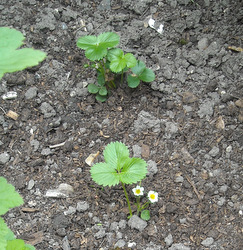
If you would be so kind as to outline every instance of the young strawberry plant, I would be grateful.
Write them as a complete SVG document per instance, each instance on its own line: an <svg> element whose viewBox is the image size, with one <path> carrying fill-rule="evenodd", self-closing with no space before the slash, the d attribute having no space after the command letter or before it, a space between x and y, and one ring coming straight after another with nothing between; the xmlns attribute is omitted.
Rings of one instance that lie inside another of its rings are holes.
<svg viewBox="0 0 243 250"><path fill-rule="evenodd" d="M0 216L1 216L5 214L9 209L19 206L23 204L23 200L21 196L16 192L14 186L10 185L12 184L7 183L6 179L2 177L0 177ZM16 239L13 233L7 226L3 219L0 217L0 249L5 250L34 250L35 248L29 244L25 244L25 242L21 239Z"/></svg>
<svg viewBox="0 0 243 250"><path fill-rule="evenodd" d="M123 188L127 202L130 215L128 216L130 217L132 216L132 212L130 203L127 191L125 185L128 184L133 184L139 182L146 177L147 171L147 163L143 159L137 158L130 158L128 148L122 143L118 142L114 142L107 145L103 153L105 162L98 163L92 166L90 171L93 181L100 185L109 187L121 184ZM158 201L158 195L156 192L150 191L148 195L149 201L142 206L140 204L140 200L138 197L136 202L137 210L137 214L141 213L141 218L147 221L150 217L149 210L144 210L151 203ZM133 189L134 196L139 196L143 195L144 189L138 186Z"/></svg>
<svg viewBox="0 0 243 250"><path fill-rule="evenodd" d="M109 94L109 90L117 86L116 80L118 75L120 75L121 81L119 82L123 83L124 77L124 73L128 73L127 80L128 87L135 88L140 84L140 81L149 82L153 81L155 79L155 75L153 71L145 66L144 62L137 61L132 53L124 53L124 51L118 48L114 48L119 44L120 38L116 33L112 32L106 32L96 36L86 36L80 37L77 41L77 46L85 51L85 56L93 63L89 64L86 64L85 67L91 67L97 69L97 84L92 83L88 85L88 91L91 93L96 94L96 99L99 101L104 102L107 98Z"/></svg>
<svg viewBox="0 0 243 250"><path fill-rule="evenodd" d="M5 73L9 73L19 71L24 69L28 67L36 66L40 62L44 60L46 56L44 52L30 48L17 49L22 45L25 38L22 33L14 29L6 27L0 27L0 80Z"/></svg>

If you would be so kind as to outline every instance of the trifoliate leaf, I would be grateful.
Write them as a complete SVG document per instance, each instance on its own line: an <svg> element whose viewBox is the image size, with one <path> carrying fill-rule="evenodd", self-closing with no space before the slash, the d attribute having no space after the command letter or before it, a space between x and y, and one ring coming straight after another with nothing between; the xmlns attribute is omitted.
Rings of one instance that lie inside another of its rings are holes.
<svg viewBox="0 0 243 250"><path fill-rule="evenodd" d="M129 87L132 88L136 88L140 83L140 81L138 77L136 76L128 75L127 78L127 82Z"/></svg>
<svg viewBox="0 0 243 250"><path fill-rule="evenodd" d="M92 61L100 60L101 59L106 56L107 52L107 48L113 47L117 45L119 42L119 36L115 33L111 32L107 32L99 35L98 37L94 36L84 36L79 38L77 42L77 46L80 48L85 50L85 56Z"/></svg>
<svg viewBox="0 0 243 250"><path fill-rule="evenodd" d="M134 74L138 76L141 74L142 74L142 72L146 69L146 65L142 61L138 60L136 66L131 69Z"/></svg>
<svg viewBox="0 0 243 250"><path fill-rule="evenodd" d="M107 90L105 86L104 86L102 87L101 87L99 91L99 95L104 96L106 96L108 94Z"/></svg>
<svg viewBox="0 0 243 250"><path fill-rule="evenodd" d="M142 219L147 221L148 220L150 219L150 211L148 210L143 210L141 213L141 217Z"/></svg>
<svg viewBox="0 0 243 250"><path fill-rule="evenodd" d="M117 185L119 182L119 176L117 173L116 169L110 165L106 163L98 163L91 167L90 173L91 171L91 176L92 178L97 184L105 186L110 186Z"/></svg>
<svg viewBox="0 0 243 250"><path fill-rule="evenodd" d="M139 75L139 79L143 81L144 82L150 82L154 81L155 77L155 75L153 71L151 69L147 68Z"/></svg>
<svg viewBox="0 0 243 250"><path fill-rule="evenodd" d="M113 49L109 50L108 55L107 53L107 58L110 62L110 67L111 71L116 72L114 73L120 72L126 68L126 67L130 68L135 66L137 61L136 62L136 58L130 53L127 53L125 56L124 53L121 49L115 48L117 49Z"/></svg>
<svg viewBox="0 0 243 250"><path fill-rule="evenodd" d="M143 159L137 158L128 158L124 163L123 161L122 169L120 174L120 178L121 182L128 184L136 183L146 177L147 171L147 167L146 169L147 164Z"/></svg>
<svg viewBox="0 0 243 250"><path fill-rule="evenodd" d="M104 158L106 162L107 163L111 166L112 166L119 171L124 160L125 159L129 158L129 151L126 145L122 143L118 142L113 142L109 144L108 144L105 149L103 155L104 153Z"/></svg>
<svg viewBox="0 0 243 250"><path fill-rule="evenodd" d="M0 48L6 48L10 49L10 48L14 50L20 47L23 43L23 41L25 38L21 32L14 29L13 29L6 27L0 27Z"/></svg>
<svg viewBox="0 0 243 250"><path fill-rule="evenodd" d="M128 149L125 144L118 142L114 142L116 143L111 143L107 145L104 151L104 155L105 163L98 163L91 167L91 171L90 169L92 179L98 184L105 186L112 186L117 184L120 182L127 184L136 183L141 180L146 176L147 170L146 165L147 165L145 161L139 158L129 158L129 153Z"/></svg>
<svg viewBox="0 0 243 250"><path fill-rule="evenodd" d="M8 184L5 178L1 177L0 178L0 215L2 215L4 214L11 208L22 205L23 204L23 200L21 196L16 192L14 186L10 184Z"/></svg>
<svg viewBox="0 0 243 250"><path fill-rule="evenodd" d="M93 94L95 94L99 92L99 87L97 85L93 84L89 84L88 87L88 91Z"/></svg>

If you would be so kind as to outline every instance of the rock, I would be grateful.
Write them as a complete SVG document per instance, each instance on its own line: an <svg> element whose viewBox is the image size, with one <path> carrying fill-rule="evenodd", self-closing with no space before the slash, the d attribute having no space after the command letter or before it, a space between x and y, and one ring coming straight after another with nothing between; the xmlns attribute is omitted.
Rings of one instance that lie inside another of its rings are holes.
<svg viewBox="0 0 243 250"><path fill-rule="evenodd" d="M27 189L30 190L34 187L35 183L33 179L32 179L28 182L28 186Z"/></svg>
<svg viewBox="0 0 243 250"><path fill-rule="evenodd" d="M198 49L201 50L205 50L208 46L208 42L209 44L208 38L203 38L199 40L198 43Z"/></svg>
<svg viewBox="0 0 243 250"><path fill-rule="evenodd" d="M166 212L170 213L174 213L178 208L174 203L168 203L166 206Z"/></svg>
<svg viewBox="0 0 243 250"><path fill-rule="evenodd" d="M71 250L71 248L69 244L69 242L67 237L66 235L63 239L63 250Z"/></svg>
<svg viewBox="0 0 243 250"><path fill-rule="evenodd" d="M151 177L155 175L158 171L157 164L155 161L149 160L147 163L147 167L148 171L147 175Z"/></svg>
<svg viewBox="0 0 243 250"><path fill-rule="evenodd" d="M199 109L198 114L200 118L204 118L202 117L207 116L205 117L210 116L208 117L212 116L213 112L213 104L214 106L213 102L208 100L209 101L206 101L202 104L199 106Z"/></svg>
<svg viewBox="0 0 243 250"><path fill-rule="evenodd" d="M182 243L177 243L173 244L170 248L169 246L168 250L190 250L191 248L187 246L186 246Z"/></svg>
<svg viewBox="0 0 243 250"><path fill-rule="evenodd" d="M48 118L52 117L56 115L56 111L54 109L49 103L45 102L41 104L40 109L43 114L44 114L44 118Z"/></svg>
<svg viewBox="0 0 243 250"><path fill-rule="evenodd" d="M81 201L77 203L77 207L76 208L78 212L83 212L89 209L89 204L85 201Z"/></svg>
<svg viewBox="0 0 243 250"><path fill-rule="evenodd" d="M133 148L133 157L141 158L139 157L141 157L142 149L139 145L133 145L132 150Z"/></svg>
<svg viewBox="0 0 243 250"><path fill-rule="evenodd" d="M182 102L186 104L190 104L196 102L198 99L193 93L189 92L185 92L184 94L183 92L182 101Z"/></svg>
<svg viewBox="0 0 243 250"><path fill-rule="evenodd" d="M148 145L142 144L141 153L142 157L144 158L148 158L150 155L150 147Z"/></svg>
<svg viewBox="0 0 243 250"><path fill-rule="evenodd" d="M0 165L6 164L10 159L10 155L6 152L2 153L0 155Z"/></svg>
<svg viewBox="0 0 243 250"><path fill-rule="evenodd" d="M172 234L169 234L164 240L166 244L167 247L168 245L168 247L172 245L173 241L173 239Z"/></svg>
<svg viewBox="0 0 243 250"><path fill-rule="evenodd" d="M237 106L241 108L243 108L243 99L240 99L236 101L235 104Z"/></svg>
<svg viewBox="0 0 243 250"><path fill-rule="evenodd" d="M220 197L217 203L218 206L223 206L226 200L225 197Z"/></svg>
<svg viewBox="0 0 243 250"><path fill-rule="evenodd" d="M124 247L126 244L127 243L123 240L121 239L117 241L114 247L117 248L117 247L120 248Z"/></svg>
<svg viewBox="0 0 243 250"><path fill-rule="evenodd" d="M97 9L100 10L104 10L104 11L112 9L111 8L111 1L109 0L102 0L98 6Z"/></svg>
<svg viewBox="0 0 243 250"><path fill-rule="evenodd" d="M175 180L176 183L182 183L184 180L183 176L177 176Z"/></svg>
<svg viewBox="0 0 243 250"><path fill-rule="evenodd" d="M32 99L36 97L37 95L38 88L36 87L31 87L26 91L25 96L25 97L28 101L28 99Z"/></svg>
<svg viewBox="0 0 243 250"><path fill-rule="evenodd" d="M76 212L76 208L75 208L71 206L69 206L68 210L64 211L64 215L69 215L77 213Z"/></svg>
<svg viewBox="0 0 243 250"><path fill-rule="evenodd" d="M119 228L121 229L125 229L127 225L127 221L125 220L120 220L119 223Z"/></svg>
<svg viewBox="0 0 243 250"><path fill-rule="evenodd" d="M209 151L209 155L213 157L216 157L217 156L219 152L219 148L215 146Z"/></svg>
<svg viewBox="0 0 243 250"><path fill-rule="evenodd" d="M154 131L152 132L158 133L160 130L160 120L153 116L149 113L145 111L142 110L138 115L138 119L134 121L134 127L135 133L138 133L144 130L151 129Z"/></svg>
<svg viewBox="0 0 243 250"><path fill-rule="evenodd" d="M64 214L60 214L56 215L53 219L52 223L54 228L57 230L61 228L66 228L70 225L70 221L68 220Z"/></svg>
<svg viewBox="0 0 243 250"><path fill-rule="evenodd" d="M208 247L214 243L214 239L211 237L209 237L207 238L201 242L202 245L206 247Z"/></svg>
<svg viewBox="0 0 243 250"><path fill-rule="evenodd" d="M134 215L129 219L128 224L132 229L134 228L140 231L141 232L146 228L147 224L147 222L143 220L136 215Z"/></svg>
<svg viewBox="0 0 243 250"><path fill-rule="evenodd" d="M58 198L68 198L73 192L74 191L71 185L64 183L63 183L59 185L58 189L48 190L47 191L45 196L47 197Z"/></svg>
<svg viewBox="0 0 243 250"><path fill-rule="evenodd" d="M94 237L97 239L101 239L101 238L105 237L106 233L104 229L102 228L96 233L95 233Z"/></svg>

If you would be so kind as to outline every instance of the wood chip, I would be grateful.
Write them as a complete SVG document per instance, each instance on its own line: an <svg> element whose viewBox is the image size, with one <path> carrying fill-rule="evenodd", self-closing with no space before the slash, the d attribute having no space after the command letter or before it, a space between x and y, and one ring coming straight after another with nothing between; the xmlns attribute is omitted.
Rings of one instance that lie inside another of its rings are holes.
<svg viewBox="0 0 243 250"><path fill-rule="evenodd" d="M229 49L233 51L239 52L243 52L243 48L234 46L228 46L228 50Z"/></svg>
<svg viewBox="0 0 243 250"><path fill-rule="evenodd" d="M85 161L87 165L88 164L90 166L92 166L94 161L98 156L100 152L99 151L95 154L91 154L87 157Z"/></svg>
<svg viewBox="0 0 243 250"><path fill-rule="evenodd" d="M13 120L17 120L19 116L16 112L9 110L6 115L7 116L13 119Z"/></svg>

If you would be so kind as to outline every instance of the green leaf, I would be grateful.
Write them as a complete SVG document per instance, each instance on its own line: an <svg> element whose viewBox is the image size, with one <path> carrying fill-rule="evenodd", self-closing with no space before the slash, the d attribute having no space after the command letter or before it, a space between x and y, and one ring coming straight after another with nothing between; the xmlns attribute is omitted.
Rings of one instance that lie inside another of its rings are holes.
<svg viewBox="0 0 243 250"><path fill-rule="evenodd" d="M100 72L98 72L97 79L98 83L100 86L104 86L105 84L105 79L102 73Z"/></svg>
<svg viewBox="0 0 243 250"><path fill-rule="evenodd" d="M96 100L102 102L106 101L107 100L107 96L102 96L98 94L96 96Z"/></svg>
<svg viewBox="0 0 243 250"><path fill-rule="evenodd" d="M149 210L143 210L141 213L141 217L142 219L147 221L148 220L150 219L150 214Z"/></svg>
<svg viewBox="0 0 243 250"><path fill-rule="evenodd" d="M7 245L7 241L10 229L9 231L9 229L2 218L0 216L0 249L5 249Z"/></svg>
<svg viewBox="0 0 243 250"><path fill-rule="evenodd" d="M143 61L138 60L136 66L131 69L134 74L138 76L143 73L143 72L146 68L146 66Z"/></svg>
<svg viewBox="0 0 243 250"><path fill-rule="evenodd" d="M11 208L22 205L23 204L23 200L19 193L15 191L15 189L13 185L7 183L6 179L2 177L0 177L0 215L2 215L4 214Z"/></svg>
<svg viewBox="0 0 243 250"><path fill-rule="evenodd" d="M99 92L99 87L97 85L93 84L89 84L88 87L88 91L93 94L95 94Z"/></svg>
<svg viewBox="0 0 243 250"><path fill-rule="evenodd" d="M133 54L129 53L127 53L126 55L125 53L125 57L124 55L126 61L126 65L128 68L132 68L132 67L136 66L137 62L137 61Z"/></svg>
<svg viewBox="0 0 243 250"><path fill-rule="evenodd" d="M111 71L116 72L114 73L120 72L127 67L130 68L135 66L137 61L136 62L136 58L130 53L127 53L125 56L124 53L121 49L115 48L117 49L113 49L109 50L108 55L107 53L107 58L110 62L110 67Z"/></svg>
<svg viewBox="0 0 243 250"><path fill-rule="evenodd" d="M17 31L17 30L4 27L0 27L0 80L5 73L9 73L22 70L28 67L31 67L37 65L46 58L46 54L41 51L28 48L20 49L16 50L20 45L21 47L24 37L21 32Z"/></svg>
<svg viewBox="0 0 243 250"><path fill-rule="evenodd" d="M25 244L24 240L20 239L13 239L15 240L8 241L7 244L6 250L29 250L36 249L32 246L28 245Z"/></svg>
<svg viewBox="0 0 243 250"><path fill-rule="evenodd" d="M115 34L117 33L111 32L107 32L100 34L98 37L98 43L104 47L109 48L111 48L119 44L120 39L119 35Z"/></svg>
<svg viewBox="0 0 243 250"><path fill-rule="evenodd" d="M113 47L117 45L119 42L119 36L115 33L111 32L107 32L99 35L98 37L94 36L84 36L79 38L77 42L77 46L80 48L85 50L85 56L89 59L93 61L99 60L106 56L107 54L107 48Z"/></svg>
<svg viewBox="0 0 243 250"><path fill-rule="evenodd" d="M119 171L120 171L121 167L120 165L123 163L124 159L130 158L129 157L129 151L126 145L122 143L118 142L113 142L109 144L108 144L105 149L103 155L104 153L104 157L105 161Z"/></svg>
<svg viewBox="0 0 243 250"><path fill-rule="evenodd" d="M47 55L43 52L38 50L35 50L30 48L26 48L17 50L7 49L0 48L0 56L1 54L0 61L0 78L5 73L10 73L22 70L28 67L31 67L39 64L39 62L43 61L46 56Z"/></svg>
<svg viewBox="0 0 243 250"><path fill-rule="evenodd" d="M139 79L143 81L144 82L150 82L154 81L155 77L155 75L153 71L151 69L147 68L139 75Z"/></svg>
<svg viewBox="0 0 243 250"><path fill-rule="evenodd" d="M140 181L146 177L147 171L147 167L146 169L147 164L143 159L137 158L128 158L123 164L121 173L120 178L121 182L128 184L136 183L139 181Z"/></svg>
<svg viewBox="0 0 243 250"><path fill-rule="evenodd" d="M0 27L0 48L7 48L16 49L22 45L25 38L21 32L14 29L13 29L6 27Z"/></svg>
<svg viewBox="0 0 243 250"><path fill-rule="evenodd" d="M108 94L107 90L105 86L104 86L102 87L101 87L99 91L99 95L104 96L106 96Z"/></svg>
<svg viewBox="0 0 243 250"><path fill-rule="evenodd" d="M138 77L136 76L128 75L127 78L127 82L129 87L132 88L136 88L140 83L140 81Z"/></svg>
<svg viewBox="0 0 243 250"><path fill-rule="evenodd" d="M92 178L97 184L105 186L111 186L119 184L119 175L117 175L117 172L114 166L113 168L112 165L105 163L98 163L91 167L90 173L91 171L91 176Z"/></svg>
<svg viewBox="0 0 243 250"><path fill-rule="evenodd" d="M98 163L91 167L91 177L97 184L105 186L112 186L118 184L121 182L127 184L136 183L141 180L146 176L147 170L146 165L147 165L145 161L139 158L129 158L129 153L128 149L125 144L118 142L114 142L116 143L111 143L107 145L104 151L104 155L105 163Z"/></svg>

